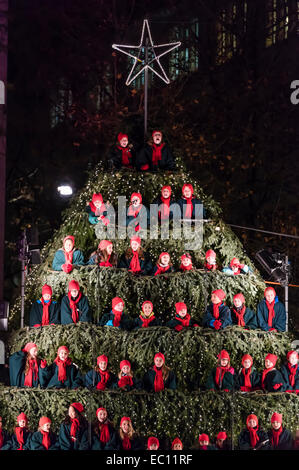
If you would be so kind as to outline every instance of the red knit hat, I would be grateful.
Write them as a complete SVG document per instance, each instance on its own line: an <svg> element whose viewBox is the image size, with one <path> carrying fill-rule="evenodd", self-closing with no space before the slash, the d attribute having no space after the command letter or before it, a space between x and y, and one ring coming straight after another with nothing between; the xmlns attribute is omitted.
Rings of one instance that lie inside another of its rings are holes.
<svg viewBox="0 0 299 470"><path fill-rule="evenodd" d="M190 254L189 253L185 253L187 254L183 254L181 257L182 262L184 259L190 259L192 262L192 258Z"/></svg>
<svg viewBox="0 0 299 470"><path fill-rule="evenodd" d="M102 202L103 204L103 198L101 194L102 193L94 193L92 197L92 202L94 203L98 201Z"/></svg>
<svg viewBox="0 0 299 470"><path fill-rule="evenodd" d="M219 301L223 301L224 300L226 296L225 292L221 289L217 289L213 291L212 290L212 294L214 294L221 300Z"/></svg>
<svg viewBox="0 0 299 470"><path fill-rule="evenodd" d="M177 437L173 440L171 447L172 450L176 444L180 444L183 449L183 445L181 440Z"/></svg>
<svg viewBox="0 0 299 470"><path fill-rule="evenodd" d="M170 193L170 196L172 191L171 190L171 186L167 185L166 185L162 187L161 192L162 194L163 190L167 189Z"/></svg>
<svg viewBox="0 0 299 470"><path fill-rule="evenodd" d="M69 353L69 349L65 346L60 346L57 351L57 355L59 355L60 351L64 350L65 351L68 353Z"/></svg>
<svg viewBox="0 0 299 470"><path fill-rule="evenodd" d="M44 416L40 418L39 423L39 427L42 427L44 424L49 423L51 424L52 420L51 422L51 419L45 416Z"/></svg>
<svg viewBox="0 0 299 470"><path fill-rule="evenodd" d="M98 248L101 252L102 251L108 247L109 245L113 245L114 244L110 241L106 240L101 240L101 241L98 246Z"/></svg>
<svg viewBox="0 0 299 470"><path fill-rule="evenodd" d="M230 265L231 266L239 266L240 264L240 262L238 258L235 257L231 260Z"/></svg>
<svg viewBox="0 0 299 470"><path fill-rule="evenodd" d="M37 345L35 343L31 342L29 342L29 344L28 342L22 350L24 352L28 353L31 349L35 347L37 348Z"/></svg>
<svg viewBox="0 0 299 470"><path fill-rule="evenodd" d="M245 304L245 298L243 294L241 293L236 294L233 298L233 300L238 299L243 303L241 304Z"/></svg>
<svg viewBox="0 0 299 470"><path fill-rule="evenodd" d="M176 312L178 315L180 311L184 309L188 310L187 309L187 308L186 304L182 302L179 302L175 304Z"/></svg>
<svg viewBox="0 0 299 470"><path fill-rule="evenodd" d="M120 369L121 371L123 367L126 366L128 366L131 370L131 363L127 360L122 360L120 363Z"/></svg>
<svg viewBox="0 0 299 470"><path fill-rule="evenodd" d="M99 362L104 362L108 364L108 357L105 355L101 355L97 357L97 365L99 365Z"/></svg>
<svg viewBox="0 0 299 470"><path fill-rule="evenodd" d="M118 297L114 297L112 300L112 309L114 309L117 304L122 303L124 307L125 303L122 298Z"/></svg>
<svg viewBox="0 0 299 470"><path fill-rule="evenodd" d="M251 414L247 416L246 423L247 429L249 426L249 424L248 424L251 419L255 420L257 424L255 425L258 425L258 419L256 415L252 414Z"/></svg>
<svg viewBox="0 0 299 470"><path fill-rule="evenodd" d="M193 185L191 184L185 183L182 188L182 193L184 196L184 191L186 187L187 189L187 186L190 190L192 195L194 191Z"/></svg>
<svg viewBox="0 0 299 470"><path fill-rule="evenodd" d="M75 237L71 235L69 235L65 237L63 241L63 245L64 247L65 243L67 240L71 240L74 246L75 242Z"/></svg>
<svg viewBox="0 0 299 470"><path fill-rule="evenodd" d="M267 287L264 292L264 297L268 291L273 291L273 292L276 297L276 292L274 288L272 287Z"/></svg>
<svg viewBox="0 0 299 470"><path fill-rule="evenodd" d="M265 360L268 360L273 363L273 365L274 367L276 363L278 358L276 355L272 354L269 353L265 358Z"/></svg>
<svg viewBox="0 0 299 470"><path fill-rule="evenodd" d="M216 438L220 440L224 440L227 439L227 435L226 432L219 432Z"/></svg>
<svg viewBox="0 0 299 470"><path fill-rule="evenodd" d="M214 250L211 249L207 250L207 251L205 255L206 260L209 256L210 257L216 258L216 254Z"/></svg>
<svg viewBox="0 0 299 470"><path fill-rule="evenodd" d="M163 255L164 256L166 255L169 256L170 259L170 256L168 252L161 252L159 256L158 262L159 261L160 261Z"/></svg>
<svg viewBox="0 0 299 470"><path fill-rule="evenodd" d="M165 364L165 356L160 352L159 352L155 354L154 359L155 360L157 358L161 358Z"/></svg>
<svg viewBox="0 0 299 470"><path fill-rule="evenodd" d="M286 358L287 356L287 360L289 360L289 359L292 354L296 354L297 360L299 357L298 352L294 350L288 352Z"/></svg>
<svg viewBox="0 0 299 470"><path fill-rule="evenodd" d="M145 301L144 301L141 308L142 308L142 311L145 304L150 304L152 308L153 311L153 305L151 301L147 300Z"/></svg>
<svg viewBox="0 0 299 470"><path fill-rule="evenodd" d="M71 280L68 285L68 289L69 291L73 290L77 290L80 291L80 287L79 283L75 280Z"/></svg>
<svg viewBox="0 0 299 470"><path fill-rule="evenodd" d="M123 138L127 138L128 140L128 136L127 134L119 133L117 137L118 142L120 142Z"/></svg>
<svg viewBox="0 0 299 470"><path fill-rule="evenodd" d="M152 436L148 438L147 445L147 449L149 450L151 446L155 444L159 449L159 440L155 437Z"/></svg>
<svg viewBox="0 0 299 470"><path fill-rule="evenodd" d="M271 422L272 424L275 420L276 421L282 424L282 414L275 412L274 412L271 418Z"/></svg>
<svg viewBox="0 0 299 470"><path fill-rule="evenodd" d="M135 192L133 192L131 196L130 201L131 201L131 203L134 198L138 198L140 202L141 205L142 201L142 197L141 193Z"/></svg>
<svg viewBox="0 0 299 470"><path fill-rule="evenodd" d="M100 411L106 411L107 412L106 408L103 407L99 407L96 411L96 417Z"/></svg>
<svg viewBox="0 0 299 470"><path fill-rule="evenodd" d="M221 352L217 355L219 356L217 356L219 360L224 359L228 359L230 362L230 357L227 351L225 350L221 350Z"/></svg>
<svg viewBox="0 0 299 470"><path fill-rule="evenodd" d="M121 419L120 424L121 427L123 423L125 421L127 421L131 423L131 421L130 417L123 416Z"/></svg>
<svg viewBox="0 0 299 470"><path fill-rule="evenodd" d="M141 238L137 236L133 236L130 240L130 246L132 242L135 241L139 243L140 246L141 244Z"/></svg>
<svg viewBox="0 0 299 470"><path fill-rule="evenodd" d="M84 408L82 404L78 402L75 402L70 405L71 406L76 409L79 413L82 413L84 410Z"/></svg>
<svg viewBox="0 0 299 470"><path fill-rule="evenodd" d="M42 287L42 295L49 294L50 294L51 297L52 295L52 290L51 286L50 286L46 284Z"/></svg>
<svg viewBox="0 0 299 470"><path fill-rule="evenodd" d="M152 137L153 137L155 133L161 133L159 134L163 135L161 131L159 130L154 130L152 133Z"/></svg>
<svg viewBox="0 0 299 470"><path fill-rule="evenodd" d="M245 354L242 358L242 362L241 360L242 364L243 364L246 359L247 361L247 359L251 361L251 366L253 363L253 359L249 354Z"/></svg>
<svg viewBox="0 0 299 470"><path fill-rule="evenodd" d="M18 422L22 420L25 420L27 425L28 421L28 419L25 413L23 412L22 412L18 415L17 419L17 423Z"/></svg>
<svg viewBox="0 0 299 470"><path fill-rule="evenodd" d="M209 437L208 435L203 433L204 434L199 435L199 437L198 441L201 442L205 441L209 442Z"/></svg>

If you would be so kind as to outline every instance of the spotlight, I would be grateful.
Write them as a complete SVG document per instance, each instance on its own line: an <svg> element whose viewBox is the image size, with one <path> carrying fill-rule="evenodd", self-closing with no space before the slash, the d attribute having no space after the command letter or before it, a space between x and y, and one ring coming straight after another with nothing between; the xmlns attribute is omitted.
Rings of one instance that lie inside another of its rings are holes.
<svg viewBox="0 0 299 470"><path fill-rule="evenodd" d="M285 256L279 253L273 253L265 249L263 249L256 253L255 257L263 267L268 274L269 274L271 278L278 282L283 286L285 285L289 272L289 264L286 260Z"/></svg>
<svg viewBox="0 0 299 470"><path fill-rule="evenodd" d="M62 185L57 188L57 189L61 196L71 196L73 194L73 190L71 186L67 185Z"/></svg>

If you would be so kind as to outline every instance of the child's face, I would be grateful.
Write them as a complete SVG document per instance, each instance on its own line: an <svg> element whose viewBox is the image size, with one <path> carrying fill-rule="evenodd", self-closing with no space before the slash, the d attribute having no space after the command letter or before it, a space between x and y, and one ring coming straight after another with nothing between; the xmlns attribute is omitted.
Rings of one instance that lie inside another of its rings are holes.
<svg viewBox="0 0 299 470"><path fill-rule="evenodd" d="M72 419L76 418L76 411L73 406L70 406L68 412L69 417Z"/></svg>
<svg viewBox="0 0 299 470"><path fill-rule="evenodd" d="M124 422L123 420L121 427L122 431L126 434L128 433L130 428L129 421L125 420Z"/></svg>
<svg viewBox="0 0 299 470"><path fill-rule="evenodd" d="M273 291L271 290L270 290L266 292L265 296L266 300L270 303L273 302L273 301L275 297L275 295Z"/></svg>
<svg viewBox="0 0 299 470"><path fill-rule="evenodd" d="M127 365L126 365L122 367L121 372L126 375L128 375L130 371L130 367Z"/></svg>
<svg viewBox="0 0 299 470"><path fill-rule="evenodd" d="M169 189L163 189L161 193L163 198L166 199L168 199L170 197L170 193Z"/></svg>
<svg viewBox="0 0 299 470"><path fill-rule="evenodd" d="M155 134L154 132L153 139L154 143L157 145L159 145L161 143L162 139L162 134L160 132L156 132Z"/></svg>
<svg viewBox="0 0 299 470"><path fill-rule="evenodd" d="M121 147L125 147L124 148L128 145L128 139L127 137L123 137L119 142Z"/></svg>
<svg viewBox="0 0 299 470"><path fill-rule="evenodd" d="M231 269L233 272L237 272L239 268L237 265L231 265Z"/></svg>
<svg viewBox="0 0 299 470"><path fill-rule="evenodd" d="M222 367L226 367L228 364L228 359L226 358L222 358L220 361L220 363Z"/></svg>
<svg viewBox="0 0 299 470"><path fill-rule="evenodd" d="M222 448L224 443L224 439L218 439L217 438L216 443L218 446L218 447Z"/></svg>
<svg viewBox="0 0 299 470"><path fill-rule="evenodd" d="M51 427L51 423L48 422L44 424L41 429L45 432L49 432Z"/></svg>
<svg viewBox="0 0 299 470"><path fill-rule="evenodd" d="M183 193L184 197L188 199L191 198L192 194L192 192L190 188L189 187L185 187Z"/></svg>
<svg viewBox="0 0 299 470"><path fill-rule="evenodd" d="M143 312L146 317L150 315L151 314L153 309L152 308L151 304L147 303L145 304L144 304L143 308Z"/></svg>
<svg viewBox="0 0 299 470"><path fill-rule="evenodd" d="M0 429L2 429L2 417L0 417Z"/></svg>
<svg viewBox="0 0 299 470"><path fill-rule="evenodd" d="M133 251L137 251L139 247L139 243L136 241L132 241L131 243L131 247Z"/></svg>
<svg viewBox="0 0 299 470"><path fill-rule="evenodd" d="M60 350L58 355L61 361L65 361L68 357L68 353L69 354L65 349L61 349L63 350Z"/></svg>
<svg viewBox="0 0 299 470"><path fill-rule="evenodd" d="M30 349L29 353L32 358L36 358L38 353L38 349L35 347L34 347Z"/></svg>
<svg viewBox="0 0 299 470"><path fill-rule="evenodd" d="M190 258L189 258L186 257L182 259L182 262L183 266L189 266L192 262Z"/></svg>
<svg viewBox="0 0 299 470"><path fill-rule="evenodd" d="M154 363L157 368L159 368L163 366L164 362L162 358L160 357L158 357L154 359Z"/></svg>
<svg viewBox="0 0 299 470"><path fill-rule="evenodd" d="M73 243L72 240L68 239L67 239L64 244L64 248L66 252L68 252L72 251L73 247Z"/></svg>
<svg viewBox="0 0 299 470"><path fill-rule="evenodd" d="M124 305L122 302L119 302L119 303L115 305L114 310L118 311L119 312L123 311Z"/></svg>
<svg viewBox="0 0 299 470"><path fill-rule="evenodd" d="M153 444L148 448L151 450L158 450L158 445L155 443Z"/></svg>
<svg viewBox="0 0 299 470"><path fill-rule="evenodd" d="M111 254L113 250L113 246L114 245L110 244L106 247L107 254L110 255L111 255Z"/></svg>
<svg viewBox="0 0 299 470"><path fill-rule="evenodd" d="M135 196L132 200L132 204L134 207L138 207L139 206L141 202L139 197Z"/></svg>
<svg viewBox="0 0 299 470"><path fill-rule="evenodd" d="M102 205L103 204L101 200L96 200L94 203L95 207L98 209L100 209Z"/></svg>
<svg viewBox="0 0 299 470"><path fill-rule="evenodd" d="M70 292L72 297L75 298L78 296L79 292L77 289L72 289Z"/></svg>
<svg viewBox="0 0 299 470"><path fill-rule="evenodd" d="M100 410L97 415L98 421L101 422L105 422L107 418L107 411L105 410Z"/></svg>
<svg viewBox="0 0 299 470"><path fill-rule="evenodd" d="M216 260L217 259L213 256L208 256L206 259L208 264L215 264Z"/></svg>
<svg viewBox="0 0 299 470"><path fill-rule="evenodd" d="M273 363L268 359L265 359L265 365L266 369L272 368L273 367Z"/></svg>
<svg viewBox="0 0 299 470"><path fill-rule="evenodd" d="M202 441L201 441L198 443L202 446L206 446L210 443L208 441L204 440Z"/></svg>
<svg viewBox="0 0 299 470"><path fill-rule="evenodd" d="M18 426L22 428L25 427L26 427L26 420L22 419L24 420L20 420L18 423Z"/></svg>
<svg viewBox="0 0 299 470"><path fill-rule="evenodd" d="M250 359L246 359L243 361L243 365L245 369L247 369L251 367L251 363Z"/></svg>
<svg viewBox="0 0 299 470"><path fill-rule="evenodd" d="M170 260L170 259L169 255L163 255L160 259L162 264L164 265L168 265Z"/></svg>
<svg viewBox="0 0 299 470"><path fill-rule="evenodd" d="M290 355L288 360L291 365L293 366L297 364L298 364L298 357L296 353L294 353Z"/></svg>
<svg viewBox="0 0 299 470"><path fill-rule="evenodd" d="M221 300L216 294L212 293L211 296L211 301L213 304L217 304L221 303Z"/></svg>
<svg viewBox="0 0 299 470"><path fill-rule="evenodd" d="M48 294L43 294L42 296L44 300L45 301L49 301L51 299L51 295L47 293Z"/></svg>
<svg viewBox="0 0 299 470"><path fill-rule="evenodd" d="M107 368L107 363L104 361L100 361L98 365L99 369L103 371L104 372Z"/></svg>
<svg viewBox="0 0 299 470"><path fill-rule="evenodd" d="M174 450L182 450L182 448L181 444L177 443L178 444L174 444L173 449Z"/></svg>
<svg viewBox="0 0 299 470"><path fill-rule="evenodd" d="M180 313L178 313L181 318L184 318L185 317L187 313L187 309L186 308L182 308L179 312Z"/></svg>
<svg viewBox="0 0 299 470"><path fill-rule="evenodd" d="M238 308L242 306L242 302L239 298L235 298L233 302L236 308Z"/></svg>
<svg viewBox="0 0 299 470"><path fill-rule="evenodd" d="M280 429L281 425L281 423L277 421L273 421L271 424L273 429L276 430Z"/></svg>
<svg viewBox="0 0 299 470"><path fill-rule="evenodd" d="M257 423L255 419L250 419L248 422L248 426L252 428L256 427L257 425Z"/></svg>

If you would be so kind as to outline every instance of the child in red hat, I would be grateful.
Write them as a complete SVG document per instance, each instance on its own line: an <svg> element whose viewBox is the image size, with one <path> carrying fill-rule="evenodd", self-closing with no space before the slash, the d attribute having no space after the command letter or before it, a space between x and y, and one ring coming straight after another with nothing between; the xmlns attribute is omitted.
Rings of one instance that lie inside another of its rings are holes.
<svg viewBox="0 0 299 470"><path fill-rule="evenodd" d="M133 375L133 371L132 370L130 361L126 360L122 360L120 363L119 367L120 371L119 370L118 376L115 383L113 384L113 388L116 389L120 389L124 391L130 391L134 389L141 389L142 385L140 380L136 379Z"/></svg>
<svg viewBox="0 0 299 470"><path fill-rule="evenodd" d="M117 380L114 374L108 370L108 357L105 355L101 355L97 357L97 364L94 368L87 372L84 378L84 384L86 388L104 391L112 387L113 383Z"/></svg>
<svg viewBox="0 0 299 470"><path fill-rule="evenodd" d="M60 427L59 436L59 444L61 450L69 450L73 451L82 450L89 450L88 431L88 423L86 419L83 414L84 410L83 405L79 402L71 403L68 409L67 415Z"/></svg>
<svg viewBox="0 0 299 470"><path fill-rule="evenodd" d="M178 451L183 450L183 444L181 440L177 437L173 440L173 441L171 445L171 450Z"/></svg>
<svg viewBox="0 0 299 470"><path fill-rule="evenodd" d="M38 387L45 388L47 384L49 375L46 361L39 358L38 355L38 346L34 343L31 342L26 344L22 350L11 355L9 359L9 364L10 386L21 387Z"/></svg>
<svg viewBox="0 0 299 470"><path fill-rule="evenodd" d="M200 434L198 439L199 445L199 450L216 450L216 448L212 445L210 444L210 440L208 435L204 433Z"/></svg>
<svg viewBox="0 0 299 470"><path fill-rule="evenodd" d="M174 372L170 368L166 366L165 361L165 356L159 352L154 357L154 366L144 375L143 382L144 389L149 392L160 392L166 389L176 390L176 377Z"/></svg>
<svg viewBox="0 0 299 470"><path fill-rule="evenodd" d="M298 364L299 362L299 356L297 351L292 350L287 353L287 363L283 364L280 370L284 381L284 387L286 392L291 393L295 393L299 394L299 368Z"/></svg>
<svg viewBox="0 0 299 470"><path fill-rule="evenodd" d="M249 354L245 354L242 358L242 367L236 376L235 383L236 389L242 392L251 392L259 389L260 387L261 376L256 370L253 366L253 359Z"/></svg>
<svg viewBox="0 0 299 470"><path fill-rule="evenodd" d="M245 264L241 264L238 258L234 257L230 262L229 266L228 267L224 267L222 271L223 272L228 275L233 275L246 274L252 272L250 268Z"/></svg>
<svg viewBox="0 0 299 470"><path fill-rule="evenodd" d="M59 450L59 444L58 439L55 433L51 431L51 419L45 416L42 416L39 421L38 431L32 434L29 445L29 450Z"/></svg>
<svg viewBox="0 0 299 470"><path fill-rule="evenodd" d="M154 450L154 451L158 450L160 445L159 441L156 437L152 436L148 438L147 443L147 450Z"/></svg>
<svg viewBox="0 0 299 470"><path fill-rule="evenodd" d="M151 262L141 247L141 238L137 236L133 236L130 240L130 247L126 252L126 253L121 256L120 261L118 267L128 269L131 274L138 275L147 275L151 274L153 267Z"/></svg>
<svg viewBox="0 0 299 470"><path fill-rule="evenodd" d="M92 197L92 201L89 202L86 207L86 211L88 214L88 219L90 223L90 224L95 225L100 223L104 225L104 226L108 226L110 222L109 218L107 216L108 213L107 208L104 203L102 194L100 193L94 193ZM107 206L109 205L108 203Z"/></svg>
<svg viewBox="0 0 299 470"><path fill-rule="evenodd" d="M32 306L30 311L29 324L30 327L38 327L50 325L60 324L60 307L58 303L52 299L52 287L46 284L42 288L42 295L41 299L34 302Z"/></svg>
<svg viewBox="0 0 299 470"><path fill-rule="evenodd" d="M29 450L30 442L32 434L28 427L28 419L25 413L21 412L17 418L17 425L15 428L14 432L11 437L7 440L5 445L3 445L1 450L14 450L12 451L19 450L17 451L25 450Z"/></svg>
<svg viewBox="0 0 299 470"><path fill-rule="evenodd" d="M274 412L271 418L271 429L268 433L268 437L270 441L270 450L292 450L293 446L293 441L291 432L282 426L282 414Z"/></svg>
<svg viewBox="0 0 299 470"><path fill-rule="evenodd" d="M234 390L234 370L232 366L231 368L230 361L230 356L226 350L222 350L217 357L217 366L211 370L206 382L205 387L207 390L222 391L228 392Z"/></svg>
<svg viewBox="0 0 299 470"><path fill-rule="evenodd" d="M224 451L227 450L231 450L231 444L228 440L228 439L227 435L225 431L220 431L217 435L216 437L215 446L216 449Z"/></svg>
<svg viewBox="0 0 299 470"><path fill-rule="evenodd" d="M118 263L117 254L113 250L113 243L108 240L101 240L96 251L91 254L89 260L87 264L90 265L97 265L100 267L105 267L116 268Z"/></svg>
<svg viewBox="0 0 299 470"><path fill-rule="evenodd" d="M188 253L186 253L181 256L181 264L179 269L181 272L185 272L194 270L194 268L192 262L192 258L190 254Z"/></svg>
<svg viewBox="0 0 299 470"><path fill-rule="evenodd" d="M226 296L225 292L221 288L216 290L212 291L211 298L211 304L207 308L204 315L203 320L203 327L211 328L216 330L223 329L228 326L232 324L231 315L229 307L224 304L224 300Z"/></svg>
<svg viewBox="0 0 299 470"><path fill-rule="evenodd" d="M52 269L56 271L64 271L65 273L69 273L73 271L74 266L84 266L84 256L81 250L75 248L75 239L73 235L69 235L64 238L63 243L63 247L56 251L52 264Z"/></svg>
<svg viewBox="0 0 299 470"><path fill-rule="evenodd" d="M131 330L133 323L131 319L127 315L123 313L124 311L125 303L122 298L118 297L114 297L112 300L112 308L110 312L104 313L99 322L99 326L111 326L127 330Z"/></svg>
<svg viewBox="0 0 299 470"><path fill-rule="evenodd" d="M208 271L216 271L218 268L216 261L216 254L214 250L210 249L206 251L205 258L204 268Z"/></svg>
<svg viewBox="0 0 299 470"><path fill-rule="evenodd" d="M276 355L268 353L265 358L265 368L262 373L261 380L261 388L266 392L283 392L285 389L284 381L281 372L275 368L276 363L278 359Z"/></svg>
<svg viewBox="0 0 299 470"><path fill-rule="evenodd" d="M122 168L133 169L135 162L135 155L133 149L133 145L129 143L128 135L120 132L117 137L117 143L111 148L110 153L108 159L108 163L109 169L114 169L118 170Z"/></svg>
<svg viewBox="0 0 299 470"><path fill-rule="evenodd" d="M70 280L68 287L68 294L63 297L61 303L61 325L70 324L76 324L79 322L83 322L92 323L91 314L88 299L85 295L81 292L79 283L75 280Z"/></svg>
<svg viewBox="0 0 299 470"><path fill-rule="evenodd" d="M53 363L48 368L49 376L50 378L48 383L47 388L55 388L59 389L63 388L76 389L83 386L83 380L81 375L77 366L75 366L69 356L69 349L65 346L60 346L57 352L57 356Z"/></svg>
<svg viewBox="0 0 299 470"><path fill-rule="evenodd" d="M111 450L132 451L143 450L142 442L135 431L132 424L131 417L124 416L121 418L119 430L116 435L115 444L112 445L106 448L106 450Z"/></svg>
<svg viewBox="0 0 299 470"><path fill-rule="evenodd" d="M286 329L286 313L285 308L283 303L279 301L274 288L272 287L267 287L264 292L264 298L258 305L257 310L257 314L258 324L261 329L265 331L274 331L284 332Z"/></svg>
<svg viewBox="0 0 299 470"><path fill-rule="evenodd" d="M154 204L158 206L158 211L157 216L159 221L163 222L171 220L173 217L173 210L172 205L173 205L175 201L171 196L172 190L171 191L171 186L167 185L164 185L161 190L161 195L156 198L153 202L152 204Z"/></svg>
<svg viewBox="0 0 299 470"><path fill-rule="evenodd" d="M167 170L171 171L175 170L175 163L173 154L169 146L164 142L162 142L163 138L162 132L159 130L154 130L152 133L152 141L150 144L146 143L137 154L136 162L136 166L139 171L148 171Z"/></svg>
<svg viewBox="0 0 299 470"><path fill-rule="evenodd" d="M173 272L174 272L174 270L169 253L167 252L162 252L159 256L159 257L156 264L153 269L152 274L152 275L156 276L162 274L167 274Z"/></svg>
<svg viewBox="0 0 299 470"><path fill-rule="evenodd" d="M245 296L241 293L237 293L233 298L233 306L231 309L231 313L232 321L233 325L237 325L246 329L258 329L257 318L255 312L245 305Z"/></svg>
<svg viewBox="0 0 299 470"><path fill-rule="evenodd" d="M168 322L166 326L173 328L177 331L181 331L183 328L190 327L197 327L199 326L194 319L191 318L190 314L187 313L187 308L186 304L182 302L179 302L175 304L176 312L175 317L171 320Z"/></svg>
<svg viewBox="0 0 299 470"><path fill-rule="evenodd" d="M141 312L138 318L134 319L134 329L145 328L156 326L161 326L161 324L160 320L156 318L154 313L153 310L153 305L151 301L147 300L145 301L144 301L142 305Z"/></svg>
<svg viewBox="0 0 299 470"><path fill-rule="evenodd" d="M127 211L126 224L127 227L132 227L134 230L134 232L139 232L141 229L146 230L149 226L150 219L149 218L149 212L147 208L142 203L142 197L141 193L137 192L132 192L130 200L130 204Z"/></svg>
<svg viewBox="0 0 299 470"><path fill-rule="evenodd" d="M106 450L112 447L115 447L116 441L116 432L112 424L108 418L108 413L105 407L99 407L96 412L96 420L93 424L92 429L92 439L91 450Z"/></svg>
<svg viewBox="0 0 299 470"><path fill-rule="evenodd" d="M200 199L193 196L194 192L193 184L185 183L182 188L182 194L181 198L177 202L177 203L181 210L180 218L189 220L192 219L199 219L206 218L206 212Z"/></svg>
<svg viewBox="0 0 299 470"><path fill-rule="evenodd" d="M251 414L247 416L246 423L246 428L240 434L238 440L238 446L240 450L269 450L269 440L266 432L265 432L259 428L258 420L257 415Z"/></svg>

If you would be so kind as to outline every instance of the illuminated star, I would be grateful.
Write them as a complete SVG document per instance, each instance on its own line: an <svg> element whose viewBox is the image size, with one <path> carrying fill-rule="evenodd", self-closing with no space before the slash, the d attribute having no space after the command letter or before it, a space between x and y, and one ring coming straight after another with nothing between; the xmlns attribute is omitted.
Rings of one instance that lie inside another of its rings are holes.
<svg viewBox="0 0 299 470"><path fill-rule="evenodd" d="M128 77L126 81L127 86L139 76L143 71L147 70L151 70L155 74L168 85L170 81L165 72L160 62L160 58L181 45L181 42L177 42L158 45L154 45L151 34L149 26L148 20L144 20L140 42L138 46L113 44L112 48L117 50L125 54L134 59L134 62ZM151 57L146 60L145 55L143 60L139 58L141 54L145 50L146 46L151 54ZM168 48L159 54L156 53L155 49L164 47ZM160 73L151 66L156 61L160 69ZM126 50L131 50L135 49L138 51L136 56ZM136 73L135 67L136 68L137 64L141 64L141 69ZM136 74L133 76L134 69ZM148 39L148 43L146 43L146 39Z"/></svg>

